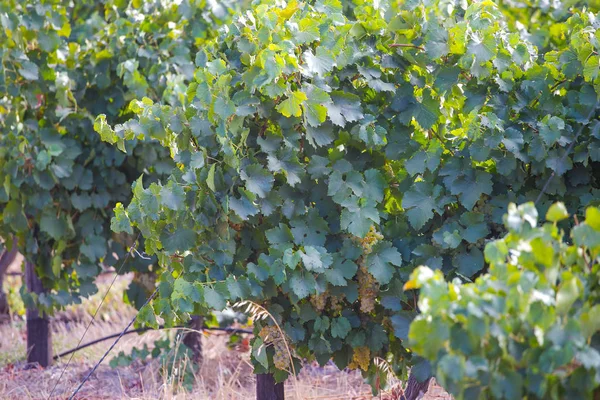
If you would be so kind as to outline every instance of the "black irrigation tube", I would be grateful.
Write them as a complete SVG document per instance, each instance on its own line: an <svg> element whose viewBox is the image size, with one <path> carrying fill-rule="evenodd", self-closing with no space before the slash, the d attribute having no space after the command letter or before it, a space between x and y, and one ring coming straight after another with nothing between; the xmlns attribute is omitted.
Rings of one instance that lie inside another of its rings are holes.
<svg viewBox="0 0 600 400"><path fill-rule="evenodd" d="M111 335L97 339L79 346L54 356L53 355L53 360L58 360L58 359L85 348L110 339L115 338L121 335L121 333L116 333ZM231 334L241 333L242 334L254 334L251 330L238 329L234 328L226 328L204 327L203 330L216 331L220 331L225 332ZM147 327L134 329L126 331L124 334L125 335L133 333L139 333L154 330L168 329L187 328L184 326L166 327L162 325L157 329Z"/></svg>

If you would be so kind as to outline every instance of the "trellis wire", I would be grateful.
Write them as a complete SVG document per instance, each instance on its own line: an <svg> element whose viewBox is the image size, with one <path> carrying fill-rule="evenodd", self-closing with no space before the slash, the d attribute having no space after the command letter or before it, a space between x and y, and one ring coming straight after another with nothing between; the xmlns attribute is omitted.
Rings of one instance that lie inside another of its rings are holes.
<svg viewBox="0 0 600 400"><path fill-rule="evenodd" d="M84 338L93 322L94 322L97 315L105 300L113 286L123 267L137 244L141 234L140 231L134 241L133 245L127 253L109 286L101 300L92 317L79 340L76 347L80 346ZM48 397L48 400L50 399L56 388L70 364L72 360L74 353L72 353L67 363L61 372L59 377L55 383Z"/></svg>
<svg viewBox="0 0 600 400"><path fill-rule="evenodd" d="M75 396L89 379L98 367L104 360L116 345L119 341L125 334L137 318L138 312L130 321L123 331L119 335L113 343L100 359L94 366L75 390L67 400L72 400ZM159 288L157 287L151 295L147 299L144 304L141 308L147 305L154 297L157 293Z"/></svg>
<svg viewBox="0 0 600 400"><path fill-rule="evenodd" d="M63 357L93 345L119 336L121 333L116 333L111 335L96 339L92 341L79 346L61 353L53 356L53 360L57 360ZM206 326L202 328L202 330L215 331L219 331L224 332L230 334L253 334L252 330L233 328L229 328L207 327ZM186 327L184 326L167 327L161 324L157 329L146 327L129 330L124 333L124 335L135 333L141 333L149 331L167 329L181 329Z"/></svg>

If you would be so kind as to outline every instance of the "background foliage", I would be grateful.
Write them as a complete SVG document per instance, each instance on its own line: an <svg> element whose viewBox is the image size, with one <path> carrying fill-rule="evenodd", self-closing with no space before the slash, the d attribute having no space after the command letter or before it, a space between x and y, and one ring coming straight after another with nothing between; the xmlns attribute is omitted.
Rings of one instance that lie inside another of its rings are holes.
<svg viewBox="0 0 600 400"><path fill-rule="evenodd" d="M0 128L3 132L0 136L0 233L3 238L17 237L21 253L35 264L37 273L51 293L33 299L44 309L66 305L96 291L93 281L101 266L111 266L126 253L124 246L131 245L134 238L112 234L109 224L115 204L120 201L127 202L131 196L131 183L143 173L148 183L171 171L174 165L166 149L151 142L134 143L125 154L101 141L92 128L94 116L103 112L112 123L127 120L130 116L126 106L132 98L144 96L175 105L181 102L186 82L193 77L193 53L214 34L213 27L230 13L226 3L212 3L210 7L203 1L184 1L177 5L157 1L108 1L79 1L71 5L58 1L4 1L0 6ZM146 271L149 263L136 257L124 270ZM136 302L136 291L129 291L131 301Z"/></svg>

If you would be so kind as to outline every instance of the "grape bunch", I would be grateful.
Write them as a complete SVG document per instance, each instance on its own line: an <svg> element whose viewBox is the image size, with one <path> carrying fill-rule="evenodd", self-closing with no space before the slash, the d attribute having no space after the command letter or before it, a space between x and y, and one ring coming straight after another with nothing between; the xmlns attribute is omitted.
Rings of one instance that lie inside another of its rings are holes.
<svg viewBox="0 0 600 400"><path fill-rule="evenodd" d="M267 344L272 345L274 351L273 360L275 367L281 370L287 370L290 365L290 361L288 351L287 353L285 338L276 326L264 326L259 333L259 337Z"/></svg>
<svg viewBox="0 0 600 400"><path fill-rule="evenodd" d="M359 282L358 289L360 304L360 308L361 312L366 313L370 313L374 310L375 306L375 300L377 296L379 290L379 286L375 279L367 270L364 265L361 265L357 274L358 284Z"/></svg>
<svg viewBox="0 0 600 400"><path fill-rule="evenodd" d="M342 311L343 307L344 300L344 296L342 295L340 296L330 296L329 300L330 302L330 307L332 311L337 313Z"/></svg>
<svg viewBox="0 0 600 400"><path fill-rule="evenodd" d="M238 232L240 232L243 228L243 224L237 224L230 221L229 222L229 227L234 230Z"/></svg>
<svg viewBox="0 0 600 400"><path fill-rule="evenodd" d="M280 340L273 343L274 353L273 360L275 367L279 369L284 371L289 369L290 362L285 345L284 340Z"/></svg>
<svg viewBox="0 0 600 400"><path fill-rule="evenodd" d="M387 175L388 179L393 180L396 178L396 175L391 164L390 163L386 163L383 168L386 175Z"/></svg>
<svg viewBox="0 0 600 400"><path fill-rule="evenodd" d="M320 312L324 310L325 308L328 296L326 292L324 292L319 294L313 295L310 297L310 301L313 306L316 310Z"/></svg>
<svg viewBox="0 0 600 400"><path fill-rule="evenodd" d="M477 201L472 211L475 212L486 214L491 214L493 210L492 204L489 201L489 196L484 195Z"/></svg>
<svg viewBox="0 0 600 400"><path fill-rule="evenodd" d="M367 371L369 367L371 359L370 356L370 348L363 346L359 347L353 348L353 358L348 367L350 369L355 369L359 368L365 371Z"/></svg>
<svg viewBox="0 0 600 400"><path fill-rule="evenodd" d="M383 235L376 230L374 226L371 226L369 231L365 237L358 240L363 249L363 255L358 259L359 269L357 274L357 278L359 285L359 290L360 308L363 313L371 313L375 307L375 300L379 290L379 286L375 279L368 271L365 264L365 256L371 253L376 244L383 239Z"/></svg>
<svg viewBox="0 0 600 400"><path fill-rule="evenodd" d="M374 226L371 226L369 231L364 238L360 239L360 243L363 249L363 254L367 255L371 253L375 245L384 238L382 234L377 231Z"/></svg>

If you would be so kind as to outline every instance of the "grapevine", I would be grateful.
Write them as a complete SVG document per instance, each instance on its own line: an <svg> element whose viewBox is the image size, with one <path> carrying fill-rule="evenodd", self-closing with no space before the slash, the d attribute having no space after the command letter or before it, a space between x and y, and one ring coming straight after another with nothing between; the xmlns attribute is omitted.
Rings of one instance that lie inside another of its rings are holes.
<svg viewBox="0 0 600 400"><path fill-rule="evenodd" d="M134 140L158 140L178 164L167 180L136 184L132 201L119 207L112 224L118 232L139 228L146 238L146 251L178 273L160 276L164 287L153 304L154 313L178 321L192 308L206 313L243 299L260 304L276 317L298 353L323 363L333 359L341 370L353 361L374 383L376 370L365 359L385 358L402 376L413 363L428 372L426 361L407 348L409 326L418 313L417 296L403 288L413 270L424 264L452 279L471 279L486 273L484 244L507 231L502 222L510 201L524 202L541 195L540 210L561 198L573 213L580 213L599 196L597 100L600 90L596 10L563 4L534 7L535 16L519 24L520 4L488 1L340 2L335 0L289 1L261 0L235 19L196 55L194 77L180 106L139 98L132 103L133 118L127 126L112 126L100 115L95 126L106 141L125 146ZM251 356L256 373L273 373L279 382L289 376L261 354L257 345ZM549 29L558 20L561 29ZM541 193L550 176L555 177Z"/></svg>

